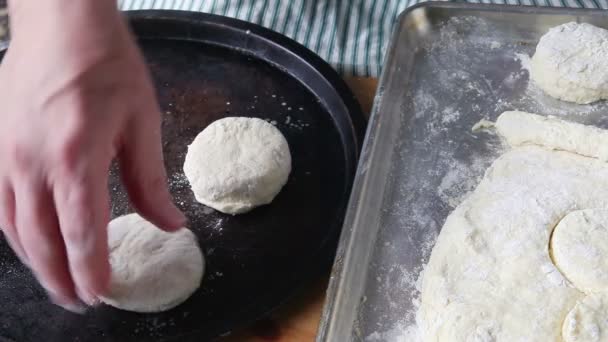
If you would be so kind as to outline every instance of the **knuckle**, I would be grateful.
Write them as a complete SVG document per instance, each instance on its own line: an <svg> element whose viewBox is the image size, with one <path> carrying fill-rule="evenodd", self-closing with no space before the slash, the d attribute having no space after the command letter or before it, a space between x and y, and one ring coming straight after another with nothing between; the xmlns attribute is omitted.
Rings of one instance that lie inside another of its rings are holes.
<svg viewBox="0 0 608 342"><path fill-rule="evenodd" d="M29 173L33 168L34 164L34 160L29 150L24 143L14 143L9 149L9 158L13 166L17 172L22 173Z"/></svg>
<svg viewBox="0 0 608 342"><path fill-rule="evenodd" d="M56 154L56 162L63 174L73 175L77 172L78 168L79 148L77 144L70 141L64 143L57 149Z"/></svg>
<svg viewBox="0 0 608 342"><path fill-rule="evenodd" d="M46 238L37 234L26 233L25 235L20 235L22 247L25 253L32 261L32 266L42 268L48 265L61 260L61 256L60 247L55 241L46 239Z"/></svg>
<svg viewBox="0 0 608 342"><path fill-rule="evenodd" d="M42 104L41 108L53 108L55 115L59 115L63 118L72 114L78 115L85 112L91 101L87 89L74 83L72 83L61 89L61 91L46 99Z"/></svg>
<svg viewBox="0 0 608 342"><path fill-rule="evenodd" d="M91 199L89 193L86 189L85 185L81 183L76 183L68 193L66 200L70 208L73 208L75 214L76 212L79 220L79 222L88 222L84 219L91 217L89 208L91 205Z"/></svg>
<svg viewBox="0 0 608 342"><path fill-rule="evenodd" d="M80 162L84 156L83 152L84 138L83 130L77 127L73 127L63 134L58 140L57 144L54 148L53 154L55 159L54 162L64 176L74 176L79 170Z"/></svg>
<svg viewBox="0 0 608 342"><path fill-rule="evenodd" d="M37 247L37 252L33 255L37 255L39 260L43 262L49 262L53 260L57 260L58 259L60 254L58 251L58 247L52 244L47 243L41 245Z"/></svg>
<svg viewBox="0 0 608 342"><path fill-rule="evenodd" d="M94 236L91 231L88 227L77 224L68 228L63 231L63 235L67 245L69 246L68 249L70 256L70 260L75 259L73 258L79 259L79 256L84 256L89 255L92 251Z"/></svg>
<svg viewBox="0 0 608 342"><path fill-rule="evenodd" d="M70 208L71 213L65 225L61 227L66 244L77 247L73 252L78 253L82 253L86 255L93 249L95 240L95 225L96 219L95 214L92 208L92 199L87 190L83 186L79 186L68 193L66 200L66 208Z"/></svg>

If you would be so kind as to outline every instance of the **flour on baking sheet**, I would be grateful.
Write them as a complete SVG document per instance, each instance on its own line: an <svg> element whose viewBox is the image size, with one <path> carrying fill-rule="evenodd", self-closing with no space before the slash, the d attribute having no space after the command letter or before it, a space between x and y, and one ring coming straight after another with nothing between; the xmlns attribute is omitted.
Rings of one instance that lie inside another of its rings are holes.
<svg viewBox="0 0 608 342"><path fill-rule="evenodd" d="M471 132L471 126L482 118L493 122L502 111L517 109L575 119L583 122L608 123L608 119L602 119L601 113L608 111L608 106L604 102L576 107L545 95L533 85L528 86L528 57L534 53L535 41L511 40L512 36L502 33L485 20L471 17L459 17L446 20L439 33L428 36L427 44L415 62L414 77L419 77L411 91L405 94L402 118L404 125L421 127L411 123L415 120L423 121L424 129L403 136L403 141L414 141L404 148L399 146L398 153L425 157L421 150L429 151L429 157L440 161L425 168L426 174L416 173L412 175L421 191L416 192L400 184L413 181L405 176L396 177L393 193L400 201L386 209L394 219L382 226L375 254L372 260L382 260L382 265L373 265L366 293L369 298L362 307L365 312L361 316L372 322L364 326L361 319L357 326L360 340L397 341L416 341L415 322L419 293L412 278L418 279L422 270L414 267L410 259L405 265L408 272L395 265L403 265L403 252L397 248L402 235L421 234L420 226L428 230L429 248L422 248L414 254L422 256L419 264L426 264L438 232L446 217L475 187L483 176L485 170L505 149L498 139L489 131ZM373 286L378 286L378 296L375 300L369 296ZM414 169L402 165L395 169L406 174ZM429 213L428 207L440 207L439 214ZM462 139L452 136L455 132L468 136ZM501 65L504 72L495 73L496 65ZM396 237L398 241L393 241L388 247L382 244ZM386 291L386 298L380 298L380 291ZM399 290L395 284L408 284Z"/></svg>

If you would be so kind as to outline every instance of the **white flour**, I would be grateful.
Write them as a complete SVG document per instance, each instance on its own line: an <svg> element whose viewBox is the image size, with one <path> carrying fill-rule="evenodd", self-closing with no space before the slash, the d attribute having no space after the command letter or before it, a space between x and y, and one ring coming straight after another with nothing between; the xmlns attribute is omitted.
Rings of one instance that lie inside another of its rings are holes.
<svg viewBox="0 0 608 342"><path fill-rule="evenodd" d="M479 175L483 174L486 167L484 160L480 159L473 159L472 163L466 163L456 161L442 178L441 183L437 190L439 197L452 208L456 207L478 183L480 178Z"/></svg>
<svg viewBox="0 0 608 342"><path fill-rule="evenodd" d="M526 337L530 341L556 341L560 335L563 316L583 294L572 288L551 262L548 250L551 229L570 210L591 205L606 206L608 167L599 161L563 152L553 152L535 147L523 147L507 153L495 162L473 194L469 197L450 215L434 248L432 256L425 272L419 322L426 333L425 340L443 340L450 335L459 341L475 336L480 339L486 335L494 337L497 341L516 341Z"/></svg>
<svg viewBox="0 0 608 342"><path fill-rule="evenodd" d="M608 98L608 30L603 29L586 23L569 22L552 28L544 35L540 39L531 62L530 74L533 81L550 96L559 99L580 104L585 104Z"/></svg>
<svg viewBox="0 0 608 342"><path fill-rule="evenodd" d="M514 148L495 161L473 193L450 214L435 245L423 279L421 305L416 317L417 327L409 326L403 335L418 330L418 337L425 341L445 340L506 341L560 341L564 317L584 295L585 289L576 284L597 284L592 272L566 274L578 275L573 286L554 265L549 252L550 239L553 229L564 216L579 209L608 207L608 165L598 159L585 157L579 153L589 154L586 139L603 132L594 127L578 125L519 112L507 112L497 119L496 128ZM564 137L572 137L565 146ZM539 143L544 147L525 146ZM584 248L582 256L589 253ZM573 151L561 152L554 149Z"/></svg>
<svg viewBox="0 0 608 342"><path fill-rule="evenodd" d="M406 199L412 189L398 186L398 194L405 199L394 205L395 216L407 212L403 220L395 219L395 226L382 228L393 232L385 237L394 237L398 228L401 234L417 237L420 227L425 227L430 233L424 237L429 240L415 254L422 257L419 264L425 265L435 243L436 233L443 224L446 216L476 186L491 162L503 152L504 148L492 132L470 132L471 126L483 118L493 122L502 111L518 109L594 122L608 110L608 105L604 102L587 105L576 105L553 99L528 81L530 56L534 51L535 42L521 42L503 34L486 21L477 18L461 17L451 19L445 23L438 35L429 37L426 52L417 57L413 78L417 78L413 93L409 94L403 109L404 120L421 120L424 126L415 138L415 145L439 153L439 164L429 164L426 175L417 178L420 191L409 196L428 195L417 202ZM385 299L368 300L363 308L371 313L364 317L380 317L362 329L361 340L396 342L417 340L417 328L414 319L420 295L416 283L422 270L411 267L403 271L395 265L403 263L395 243L385 247L380 259L387 267L380 267L374 274L374 286L378 286L378 293L385 291L391 294ZM428 202L439 202L440 216L429 212ZM458 150L466 151L466 159L458 156ZM407 182L406 177L396 177L397 182ZM412 153L412 147L407 147L402 154ZM436 178L440 180L437 184L427 181ZM397 284L404 284L402 289L396 289ZM501 65L500 72L496 72L496 65ZM456 133L467 137L455 138ZM437 149L437 144L446 145ZM404 140L413 138L405 135Z"/></svg>

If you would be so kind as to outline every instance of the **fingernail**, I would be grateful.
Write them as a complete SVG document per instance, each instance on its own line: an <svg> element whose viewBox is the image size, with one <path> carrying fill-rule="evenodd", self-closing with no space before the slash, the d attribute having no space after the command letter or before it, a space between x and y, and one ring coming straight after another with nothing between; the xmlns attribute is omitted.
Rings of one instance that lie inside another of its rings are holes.
<svg viewBox="0 0 608 342"><path fill-rule="evenodd" d="M187 218L186 217L181 210L178 209L175 205L171 203L171 205L167 206L165 210L166 217L170 220L172 226L167 228L170 228L176 230L185 227L187 222Z"/></svg>
<svg viewBox="0 0 608 342"><path fill-rule="evenodd" d="M81 288L76 288L76 292L79 298L87 305L92 306L96 305L99 301L97 297L92 295L86 291L79 289Z"/></svg>
<svg viewBox="0 0 608 342"><path fill-rule="evenodd" d="M67 303L63 305L60 305L65 309L71 312L78 314L84 314L87 310L87 306L83 304L77 303Z"/></svg>
<svg viewBox="0 0 608 342"><path fill-rule="evenodd" d="M84 314L87 309L86 305L77 301L69 300L53 294L49 291L49 296L51 301L56 305L61 307L71 312L78 314Z"/></svg>

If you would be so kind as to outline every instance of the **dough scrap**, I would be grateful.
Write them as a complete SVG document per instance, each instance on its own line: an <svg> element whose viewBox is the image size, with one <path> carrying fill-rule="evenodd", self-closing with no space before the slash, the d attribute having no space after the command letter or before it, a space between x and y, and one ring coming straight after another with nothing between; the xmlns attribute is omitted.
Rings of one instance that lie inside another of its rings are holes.
<svg viewBox="0 0 608 342"><path fill-rule="evenodd" d="M608 98L608 30L603 29L586 23L580 23L570 22L550 29L546 34L541 37L531 61L530 77L541 89L551 96L562 100L581 104L585 104Z"/></svg>
<svg viewBox="0 0 608 342"><path fill-rule="evenodd" d="M507 111L500 115L497 120L495 126L499 134L504 137L508 144L513 147L528 145L536 145L551 149L571 152L590 157L597 158L604 161L608 161L608 131L600 128L562 120L557 118L517 111Z"/></svg>
<svg viewBox="0 0 608 342"><path fill-rule="evenodd" d="M111 273L109 293L99 299L105 303L120 309L144 313L151 312L158 312L168 310L182 303L194 293L200 285L204 270L204 260L195 235L189 229L184 228L172 233L164 232L135 213L113 219L108 226Z"/></svg>
<svg viewBox="0 0 608 342"><path fill-rule="evenodd" d="M573 283L576 288L588 294L597 292L608 291L608 209L589 209L571 212L563 218L554 230L551 242L553 260L564 276Z"/></svg>
<svg viewBox="0 0 608 342"><path fill-rule="evenodd" d="M266 121L256 118L230 117L215 121L201 132L189 146L184 165L184 172L190 183L197 201L224 213L233 214L244 213L258 206L270 203L286 183L291 170L291 156L287 140L276 127Z"/></svg>
<svg viewBox="0 0 608 342"><path fill-rule="evenodd" d="M498 342L529 341L533 342L562 341L562 328L565 317L585 295L568 280L554 264L549 251L550 240L554 228L562 218L573 211L591 208L608 209L608 163L582 155L603 156L585 143L575 140L594 135L604 137L605 133L589 126L572 126L563 121L546 120L534 115L520 112L510 112L497 121L497 129L514 148L500 156L488 169L479 185L448 217L436 242L422 279L421 302L417 318L423 341L429 342L458 341L487 341ZM582 131L568 142L563 142L559 139L570 137L573 129Z"/></svg>
<svg viewBox="0 0 608 342"><path fill-rule="evenodd" d="M564 342L601 342L608 341L608 293L603 293L585 297L569 312L564 322L562 332Z"/></svg>

